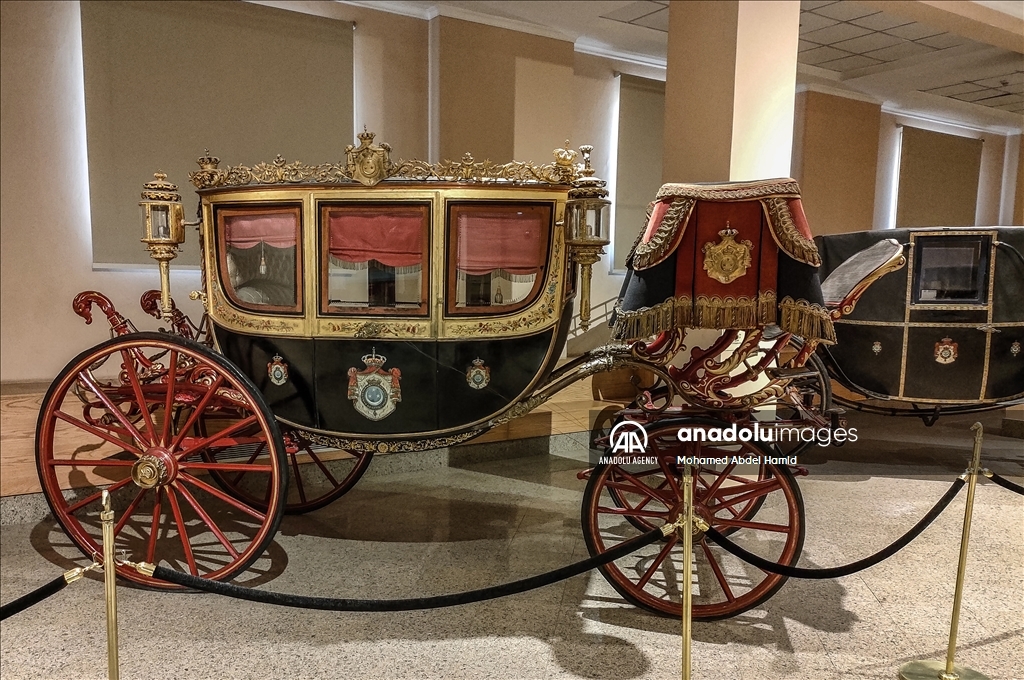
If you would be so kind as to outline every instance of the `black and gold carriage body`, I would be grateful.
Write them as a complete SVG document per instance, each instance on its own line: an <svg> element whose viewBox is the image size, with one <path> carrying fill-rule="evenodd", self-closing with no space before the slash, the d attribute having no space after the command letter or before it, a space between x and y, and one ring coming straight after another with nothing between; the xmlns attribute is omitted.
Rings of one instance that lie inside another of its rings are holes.
<svg viewBox="0 0 1024 680"><path fill-rule="evenodd" d="M885 402L949 408L975 409L1024 399L1024 234L1021 227L991 227L983 228L919 228L864 232L818 237L824 276L852 255L884 239L894 239L904 245L908 266L877 281L867 290L854 310L836 322L837 345L821 349L840 383L868 397Z"/></svg>
<svg viewBox="0 0 1024 680"><path fill-rule="evenodd" d="M485 429L549 375L564 346L571 316L576 268L568 251L562 217L570 185L557 182L456 181L396 179L367 186L357 182L290 182L200 187L206 307L218 349L253 381L279 420L314 434L346 439L347 445L386 450L388 441L414 442L424 448L457 442Z"/></svg>

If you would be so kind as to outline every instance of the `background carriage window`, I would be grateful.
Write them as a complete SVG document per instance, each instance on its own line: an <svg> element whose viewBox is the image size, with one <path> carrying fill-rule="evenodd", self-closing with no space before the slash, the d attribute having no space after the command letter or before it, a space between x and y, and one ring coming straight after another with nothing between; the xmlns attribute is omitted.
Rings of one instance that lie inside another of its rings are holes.
<svg viewBox="0 0 1024 680"><path fill-rule="evenodd" d="M417 204L368 204L323 206L321 212L322 271L321 312L328 313L361 311L372 313L426 314L426 277L429 225L429 203Z"/></svg>
<svg viewBox="0 0 1024 680"><path fill-rule="evenodd" d="M222 284L233 302L244 308L259 312L274 311L301 312L301 290L298 284L300 271L299 253L301 213L299 207L252 209L220 209L217 213L220 242L220 271Z"/></svg>
<svg viewBox="0 0 1024 680"><path fill-rule="evenodd" d="M931 237L920 237L916 238L914 304L985 304L987 300L990 236L971 236L959 237L935 236Z"/></svg>
<svg viewBox="0 0 1024 680"><path fill-rule="evenodd" d="M546 262L550 237L552 208L547 204L455 204L450 207L449 232L450 251L454 256L448 283L448 312L478 312L487 309L497 312L506 312L526 306L539 294Z"/></svg>

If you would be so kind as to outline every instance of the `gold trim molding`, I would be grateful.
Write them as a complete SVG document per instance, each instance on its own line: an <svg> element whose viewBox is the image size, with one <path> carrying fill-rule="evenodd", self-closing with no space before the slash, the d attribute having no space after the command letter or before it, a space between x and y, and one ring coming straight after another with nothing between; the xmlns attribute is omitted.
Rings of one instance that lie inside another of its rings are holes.
<svg viewBox="0 0 1024 680"><path fill-rule="evenodd" d="M375 133L365 131L359 135L360 145L346 147L346 161L311 165L298 161L289 162L279 154L271 163L262 162L253 166L238 165L220 169L218 158L207 153L197 160L201 170L189 174L189 179L197 189L259 185L277 185L312 184L323 185L360 183L366 186L373 186L385 180L434 181L493 184L500 183L523 185L537 184L556 185L570 185L582 178L582 165L576 164L577 151L565 148L554 149L552 163L537 165L531 162L512 161L501 165L488 160L478 161L468 152L459 161L447 160L433 164L419 160L391 160L391 146L385 143L373 145Z"/></svg>
<svg viewBox="0 0 1024 680"><path fill-rule="evenodd" d="M657 193L656 200L667 198L690 198L698 200L723 201L739 201L774 196L782 196L792 198L800 198L800 191L798 183L789 177L776 180L763 180L718 184L690 184L672 183L664 184Z"/></svg>
<svg viewBox="0 0 1024 680"><path fill-rule="evenodd" d="M642 239L646 226L641 230L641 241L635 246L632 255L632 265L635 270L642 270L647 269L661 262L673 252L685 230L694 205L696 201L692 198L684 198L679 200L674 200L671 205L666 211L661 222L649 242L643 243Z"/></svg>

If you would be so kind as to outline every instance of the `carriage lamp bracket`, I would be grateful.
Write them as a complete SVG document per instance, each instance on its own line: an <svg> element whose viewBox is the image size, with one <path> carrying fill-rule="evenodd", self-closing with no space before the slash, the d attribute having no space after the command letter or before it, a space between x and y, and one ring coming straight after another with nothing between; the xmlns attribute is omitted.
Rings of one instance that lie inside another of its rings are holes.
<svg viewBox="0 0 1024 680"><path fill-rule="evenodd" d="M581 281L579 310L581 330L589 330L591 314L590 303L592 268L601 258L610 242L607 232L608 213L611 203L607 198L608 194L605 181L594 176L596 172L591 165L592 145L583 145L579 148L584 161L578 169L578 176L569 192L563 215L563 220L567 234L567 245L572 259L581 266Z"/></svg>
<svg viewBox="0 0 1024 680"><path fill-rule="evenodd" d="M170 322L172 318L169 265L177 256L180 246L185 240L183 209L177 185L167 181L166 173L156 172L152 181L144 183L139 204L143 223L143 236L140 240L145 244L151 258L157 261L160 270L161 290L160 308L164 320Z"/></svg>

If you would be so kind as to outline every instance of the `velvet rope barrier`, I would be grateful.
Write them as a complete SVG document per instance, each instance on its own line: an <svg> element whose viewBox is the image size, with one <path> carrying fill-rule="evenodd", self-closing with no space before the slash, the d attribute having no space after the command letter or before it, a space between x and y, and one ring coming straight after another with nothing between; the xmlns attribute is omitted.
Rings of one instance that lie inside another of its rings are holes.
<svg viewBox="0 0 1024 680"><path fill-rule="evenodd" d="M982 473L993 482L1003 488L1020 495L1024 495L1024 486L1019 485L999 475L988 470L982 470Z"/></svg>
<svg viewBox="0 0 1024 680"><path fill-rule="evenodd" d="M0 621L4 620L39 603L64 589L68 585L80 579L86 572L99 567L99 563L94 563L88 567L72 569L31 592L16 599L0 608Z"/></svg>
<svg viewBox="0 0 1024 680"><path fill-rule="evenodd" d="M604 553L546 573L497 586L459 593L429 597L383 600L373 600L315 597L259 590L206 579L160 566L128 563L144 574L189 588L240 599L269 604L315 610L379 612L430 609L467 604L523 592L548 585L586 572L632 553L672 533L677 527L677 523L671 523L629 540Z"/></svg>
<svg viewBox="0 0 1024 680"><path fill-rule="evenodd" d="M928 527L949 504L964 486L966 481L962 478L958 478L927 514L905 534L877 553L847 565L828 568L801 568L775 563L750 552L732 542L712 527L701 527L709 538L725 550L740 559L764 571L789 577L808 579L827 579L845 576L861 571L877 564L890 557L907 545Z"/></svg>

